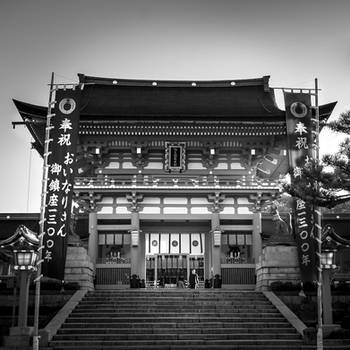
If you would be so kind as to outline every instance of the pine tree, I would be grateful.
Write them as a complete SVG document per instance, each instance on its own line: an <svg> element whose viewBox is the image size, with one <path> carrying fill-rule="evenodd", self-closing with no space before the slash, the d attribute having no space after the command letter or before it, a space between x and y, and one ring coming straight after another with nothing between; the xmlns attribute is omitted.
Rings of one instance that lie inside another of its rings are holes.
<svg viewBox="0 0 350 350"><path fill-rule="evenodd" d="M292 185L288 184L283 185L284 190L293 196L298 197L316 206L331 208L339 204L350 201L350 137L340 144L339 151L335 154L329 155L325 155L320 163L312 159L306 164L302 170L302 179ZM344 133L350 136L350 110L341 114L337 121L330 122L324 125L334 131Z"/></svg>

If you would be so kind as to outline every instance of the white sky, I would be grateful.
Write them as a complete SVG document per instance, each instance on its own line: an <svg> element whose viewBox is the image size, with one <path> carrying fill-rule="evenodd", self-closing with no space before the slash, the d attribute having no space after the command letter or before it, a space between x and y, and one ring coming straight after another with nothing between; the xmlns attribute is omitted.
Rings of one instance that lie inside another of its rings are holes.
<svg viewBox="0 0 350 350"><path fill-rule="evenodd" d="M11 122L20 119L11 100L13 98L40 105L46 105L48 100L48 84L52 70L56 73L57 82L77 82L77 73L107 77L145 79L184 79L189 80L254 78L271 74L270 86L312 87L316 76L319 80L321 104L335 101L339 101L332 118L336 118L340 112L350 109L349 84L350 62L350 0L304 0L245 1L179 0L174 1L160 0L119 1L63 0L58 1L46 0L0 0L0 72L1 76L0 93L0 146L2 168L0 174L0 212L39 212L42 170L41 161L35 151L30 152L30 133L23 127L12 129ZM322 131L321 138L321 152L335 152L341 136ZM31 168L29 180L29 162L31 158Z"/></svg>

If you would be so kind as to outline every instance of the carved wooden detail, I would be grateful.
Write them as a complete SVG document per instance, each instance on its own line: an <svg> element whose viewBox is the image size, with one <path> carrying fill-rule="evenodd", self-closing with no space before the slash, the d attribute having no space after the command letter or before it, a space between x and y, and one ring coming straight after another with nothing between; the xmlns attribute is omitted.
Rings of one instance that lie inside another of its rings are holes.
<svg viewBox="0 0 350 350"><path fill-rule="evenodd" d="M219 150L216 143L208 143L208 144L204 146L202 154L202 165L208 169L212 170L213 169L218 165L218 156Z"/></svg>
<svg viewBox="0 0 350 350"><path fill-rule="evenodd" d="M133 192L131 193L126 195L126 198L130 204L129 203L128 209L132 212L138 212L140 209L140 203L141 203L143 199L143 195L139 194L135 193L137 192Z"/></svg>
<svg viewBox="0 0 350 350"><path fill-rule="evenodd" d="M133 143L131 147L131 160L133 165L139 169L142 169L149 164L148 156L149 154L149 149L146 143Z"/></svg>
<svg viewBox="0 0 350 350"><path fill-rule="evenodd" d="M271 201L275 200L278 195L278 194L269 193L265 193L257 192L258 193L250 194L249 197L249 201L253 203L250 205L250 209L254 212L260 212L262 211L262 207L268 202L273 202Z"/></svg>
<svg viewBox="0 0 350 350"><path fill-rule="evenodd" d="M74 201L78 206L79 207L75 208L78 212L79 214L84 213L95 212L99 209L97 203L101 201L102 200L102 196L101 194L97 194L93 192L88 192L90 193L74 193Z"/></svg>
<svg viewBox="0 0 350 350"><path fill-rule="evenodd" d="M222 211L223 209L223 205L222 203L225 198L225 195L221 194L219 193L221 192L216 192L213 194L209 194L208 197L208 201L212 204L210 204L208 209L213 213L218 213Z"/></svg>

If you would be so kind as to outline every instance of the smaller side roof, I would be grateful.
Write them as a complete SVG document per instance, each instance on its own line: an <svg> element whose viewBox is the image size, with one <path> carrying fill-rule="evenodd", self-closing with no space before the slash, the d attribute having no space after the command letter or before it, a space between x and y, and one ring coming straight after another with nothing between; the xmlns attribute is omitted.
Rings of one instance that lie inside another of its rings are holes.
<svg viewBox="0 0 350 350"><path fill-rule="evenodd" d="M24 225L32 231L39 232L39 225L40 213L0 213L0 240L3 240L14 234L19 225Z"/></svg>
<svg viewBox="0 0 350 350"><path fill-rule="evenodd" d="M336 233L334 227L328 224L323 228L322 237L322 243L326 248L326 246L345 247L350 248L350 240L340 236L340 235Z"/></svg>
<svg viewBox="0 0 350 350"><path fill-rule="evenodd" d="M39 239L37 233L34 232L30 230L25 226L24 225L20 225L16 230L14 234L13 234L9 237L5 239L0 241L0 247L2 248L17 245L27 244L27 245L35 247L39 245Z"/></svg>

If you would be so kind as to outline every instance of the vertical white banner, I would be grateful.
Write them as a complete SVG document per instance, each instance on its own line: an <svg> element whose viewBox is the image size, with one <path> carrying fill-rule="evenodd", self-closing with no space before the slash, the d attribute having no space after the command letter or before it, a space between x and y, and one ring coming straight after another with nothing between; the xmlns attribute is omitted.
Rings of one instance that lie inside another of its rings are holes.
<svg viewBox="0 0 350 350"><path fill-rule="evenodd" d="M189 254L190 252L190 235L188 234L181 234L180 241L181 239L181 253L184 254Z"/></svg>
<svg viewBox="0 0 350 350"><path fill-rule="evenodd" d="M170 234L164 233L160 235L160 253L163 254L168 254L169 252L169 239Z"/></svg>
<svg viewBox="0 0 350 350"><path fill-rule="evenodd" d="M191 236L191 255L198 255L202 254L202 239L201 234L197 233L192 233Z"/></svg>
<svg viewBox="0 0 350 350"><path fill-rule="evenodd" d="M170 237L170 253L173 254L179 254L180 252L179 234L171 234Z"/></svg>
<svg viewBox="0 0 350 350"><path fill-rule="evenodd" d="M145 249L146 255L149 254L150 254L150 246L149 242L150 236L147 232L145 235Z"/></svg>
<svg viewBox="0 0 350 350"><path fill-rule="evenodd" d="M159 254L159 248L160 244L159 239L159 235L158 233L156 234L151 234L150 241L150 254Z"/></svg>
<svg viewBox="0 0 350 350"><path fill-rule="evenodd" d="M122 245L123 243L123 235L121 234L115 234L115 244L118 245Z"/></svg>

